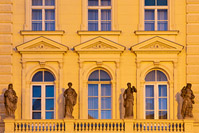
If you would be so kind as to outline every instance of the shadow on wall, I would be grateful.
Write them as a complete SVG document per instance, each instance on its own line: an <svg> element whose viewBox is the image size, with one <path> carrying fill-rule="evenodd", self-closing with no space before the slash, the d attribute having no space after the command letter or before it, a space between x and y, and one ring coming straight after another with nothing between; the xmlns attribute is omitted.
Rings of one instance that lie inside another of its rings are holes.
<svg viewBox="0 0 199 133"><path fill-rule="evenodd" d="M182 105L183 100L181 96L181 93L178 92L175 96L176 100L178 104L177 109L177 118L179 119L183 119L181 115L181 111Z"/></svg>
<svg viewBox="0 0 199 133"><path fill-rule="evenodd" d="M119 98L119 107L120 115L120 119L124 119L124 114L125 110L123 104L123 94L125 90L123 87L120 91L121 91Z"/></svg>
<svg viewBox="0 0 199 133"><path fill-rule="evenodd" d="M63 119L65 114L64 115L65 110L64 112L65 108L64 99L64 94L65 88L62 88L61 91L62 92L58 94L60 94L58 98L58 113L59 111L58 115L58 119Z"/></svg>
<svg viewBox="0 0 199 133"><path fill-rule="evenodd" d="M4 88L4 90L3 88L0 96L1 98L1 102L0 103L2 108L0 108L1 113L0 116L0 122L2 122L5 117L6 113L4 102L4 94L7 89L8 88Z"/></svg>

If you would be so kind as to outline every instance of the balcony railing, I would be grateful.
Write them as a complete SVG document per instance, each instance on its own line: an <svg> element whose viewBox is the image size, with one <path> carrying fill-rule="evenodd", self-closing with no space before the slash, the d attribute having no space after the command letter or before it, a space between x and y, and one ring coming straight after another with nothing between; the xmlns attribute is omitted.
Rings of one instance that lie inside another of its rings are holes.
<svg viewBox="0 0 199 133"><path fill-rule="evenodd" d="M134 120L126 119L114 120L116 119L108 120L99 120L90 119L84 120L80 119L74 120L63 119L45 120L18 120L6 119L4 120L5 124L5 133L11 133L32 132L41 132L39 133L48 132L64 133L83 132L119 132L123 133L128 132L173 132L177 133L188 132L192 132L193 130L193 125L194 121L192 120Z"/></svg>

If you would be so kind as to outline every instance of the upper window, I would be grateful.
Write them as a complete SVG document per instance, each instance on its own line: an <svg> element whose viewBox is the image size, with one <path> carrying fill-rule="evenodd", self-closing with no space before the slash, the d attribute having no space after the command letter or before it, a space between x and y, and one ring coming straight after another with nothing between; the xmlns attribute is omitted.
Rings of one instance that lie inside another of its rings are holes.
<svg viewBox="0 0 199 133"><path fill-rule="evenodd" d="M96 70L90 74L88 81L88 118L91 119L111 119L112 117L111 113L112 111L112 102L111 97L112 93L111 88L111 79L107 72L106 72L103 70Z"/></svg>
<svg viewBox="0 0 199 133"><path fill-rule="evenodd" d="M145 31L156 31L154 30L160 31L164 31L168 30L168 4L167 0L145 0L144 15L145 16L144 19L144 23Z"/></svg>
<svg viewBox="0 0 199 133"><path fill-rule="evenodd" d="M32 30L35 31L54 31L55 29L55 0L32 0Z"/></svg>
<svg viewBox="0 0 199 133"><path fill-rule="evenodd" d="M54 77L50 72L46 71L39 71L33 76L32 81L32 119L54 119L55 117L55 87L54 82L55 78Z"/></svg>
<svg viewBox="0 0 199 133"><path fill-rule="evenodd" d="M88 0L88 30L91 31L111 31L112 24L111 23L112 18L111 15L111 0Z"/></svg>

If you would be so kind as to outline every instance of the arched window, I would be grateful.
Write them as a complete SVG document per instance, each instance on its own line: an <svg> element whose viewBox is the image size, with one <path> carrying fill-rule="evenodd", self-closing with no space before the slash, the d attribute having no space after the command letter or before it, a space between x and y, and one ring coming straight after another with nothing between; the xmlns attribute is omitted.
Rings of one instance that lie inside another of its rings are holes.
<svg viewBox="0 0 199 133"><path fill-rule="evenodd" d="M156 70L152 70L146 75L145 80L145 117L147 119L168 119L168 115L169 111L168 109L169 105L168 95L169 93L168 84L167 80L168 81L167 77L162 71Z"/></svg>
<svg viewBox="0 0 199 133"><path fill-rule="evenodd" d="M55 117L55 87L54 83L55 79L53 75L48 71L42 70L43 71L39 71L35 74L34 75L32 79L32 119L54 119Z"/></svg>
<svg viewBox="0 0 199 133"><path fill-rule="evenodd" d="M112 99L111 94L112 96L111 85L111 79L108 73L103 70L99 69L91 73L88 79L88 118L91 119L111 119L112 117Z"/></svg>

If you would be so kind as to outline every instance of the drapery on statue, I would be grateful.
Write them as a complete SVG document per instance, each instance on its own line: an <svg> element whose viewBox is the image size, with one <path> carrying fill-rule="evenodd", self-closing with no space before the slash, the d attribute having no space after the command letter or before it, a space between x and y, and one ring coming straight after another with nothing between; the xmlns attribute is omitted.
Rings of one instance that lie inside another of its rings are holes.
<svg viewBox="0 0 199 133"><path fill-rule="evenodd" d="M14 118L15 118L15 111L17 107L17 103L18 97L17 98L16 93L13 89L13 84L9 84L8 86L8 90L5 91L4 96L4 102L6 111L7 117Z"/></svg>
<svg viewBox="0 0 199 133"><path fill-rule="evenodd" d="M127 83L128 88L124 91L123 96L124 100L125 114L124 118L131 119L133 119L133 112L134 98L133 93L138 91L137 90L133 85L131 89L131 83Z"/></svg>
<svg viewBox="0 0 199 133"><path fill-rule="evenodd" d="M65 118L68 119L74 119L74 117L72 115L73 110L73 106L76 104L77 94L73 88L70 87L72 87L72 83L70 82L69 81L68 86L69 88L64 91L65 103Z"/></svg>
<svg viewBox="0 0 199 133"><path fill-rule="evenodd" d="M191 83L187 83L187 85L182 88L181 93L181 97L183 98L183 102L181 112L181 116L182 114L183 119L189 118L193 118L192 109L193 111L193 104L195 103L194 100L195 97L192 90L191 89L192 85Z"/></svg>

